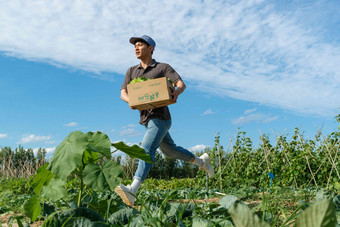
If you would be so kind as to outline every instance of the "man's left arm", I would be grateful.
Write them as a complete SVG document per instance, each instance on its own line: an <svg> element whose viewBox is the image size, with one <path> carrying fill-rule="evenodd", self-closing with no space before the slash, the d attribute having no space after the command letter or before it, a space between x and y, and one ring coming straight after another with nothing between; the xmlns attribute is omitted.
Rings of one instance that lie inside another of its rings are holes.
<svg viewBox="0 0 340 227"><path fill-rule="evenodd" d="M186 87L185 83L181 80L179 80L175 82L175 87L178 87L174 89L176 90L173 90L171 95L173 96L173 102L176 102L179 95L184 91Z"/></svg>

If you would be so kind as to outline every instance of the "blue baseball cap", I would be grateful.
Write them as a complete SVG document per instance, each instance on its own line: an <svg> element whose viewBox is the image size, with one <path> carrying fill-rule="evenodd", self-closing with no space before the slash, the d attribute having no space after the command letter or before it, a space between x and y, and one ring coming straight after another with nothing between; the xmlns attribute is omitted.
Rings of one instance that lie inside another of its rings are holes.
<svg viewBox="0 0 340 227"><path fill-rule="evenodd" d="M156 44L154 40L150 37L146 35L144 35L140 37L132 37L130 38L130 42L131 44L135 44L137 41L141 41L142 40L146 42L151 46L154 48L155 48Z"/></svg>

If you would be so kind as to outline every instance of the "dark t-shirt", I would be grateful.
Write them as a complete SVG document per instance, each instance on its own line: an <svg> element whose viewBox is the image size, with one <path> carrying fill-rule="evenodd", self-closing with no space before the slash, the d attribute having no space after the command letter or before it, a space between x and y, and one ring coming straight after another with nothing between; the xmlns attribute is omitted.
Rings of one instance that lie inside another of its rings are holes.
<svg viewBox="0 0 340 227"><path fill-rule="evenodd" d="M124 81L120 89L127 89L127 85L134 79L138 77L144 77L148 79L152 79L164 77L169 78L175 83L182 78L179 75L169 64L157 62L153 59L150 65L145 69L140 65L133 66L128 69L126 73ZM165 120L170 120L171 116L168 107L164 105L164 107L146 110L140 110L140 124L144 125L152 118L159 118Z"/></svg>

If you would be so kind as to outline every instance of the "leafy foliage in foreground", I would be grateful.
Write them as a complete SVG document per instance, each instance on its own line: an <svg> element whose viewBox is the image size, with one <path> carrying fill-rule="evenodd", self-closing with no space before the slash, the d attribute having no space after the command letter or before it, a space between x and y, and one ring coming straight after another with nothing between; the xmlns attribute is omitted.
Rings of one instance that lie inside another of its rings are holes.
<svg viewBox="0 0 340 227"><path fill-rule="evenodd" d="M79 131L76 131L69 134L61 144L57 148L50 162L40 168L33 180L32 185L35 195L25 202L24 207L25 213L33 222L39 217L43 207L41 201L46 200L51 203L55 203L61 200L68 204L71 202L76 208L80 208L86 204L90 197L90 201L92 207L102 208L103 204L107 210L110 210L110 203L102 204L96 197L97 192L113 191L117 185L118 186L122 179L123 171L120 165L116 162L111 160L111 146L117 146L123 151L127 150L129 154L150 161L150 157L145 156L145 151L134 147L132 148L122 143L112 144L107 136L100 132L89 132L85 134ZM68 185L72 185L68 191ZM76 190L77 195L73 195Z"/></svg>
<svg viewBox="0 0 340 227"><path fill-rule="evenodd" d="M106 135L98 132L84 134L80 132L73 132L58 146L55 154L48 166L41 167L31 183L35 194L24 205L26 215L33 221L40 217L45 218L44 226L121 226L125 225L136 226L230 226L234 223L241 226L250 226L249 223L254 223L258 226L264 226L278 222L273 219L269 209L264 206L260 217L250 211L249 207L238 197L233 195L227 195L217 203L207 203L199 204L193 199L199 196L210 197L209 190L201 194L196 190L183 191L175 190L162 194L152 193L148 195L142 193L138 194L137 205L138 209L126 207L116 195L111 192L121 182L122 170L118 163L111 161L110 148L111 144ZM291 224L296 220L296 223L302 223L311 215L320 214L315 217L314 221L321 224L330 225L336 223L335 214L335 205L331 200L327 199L317 202L306 209L304 215L298 214L297 219L293 216L287 218L287 224ZM131 156L144 158L148 157L139 148L135 154L133 149L122 144L114 144L121 149L127 149ZM190 201L184 203L174 200L174 194L178 193ZM263 201L266 201L265 193L263 193ZM297 214L305 204L293 214ZM327 211L319 213L319 209ZM298 224L297 226L305 226L302 224ZM273 188L273 192L277 189Z"/></svg>
<svg viewBox="0 0 340 227"><path fill-rule="evenodd" d="M309 207L304 211L300 209L294 217L294 219L290 218L286 222L281 224L268 222L251 211L248 206L238 200L233 196L228 195L222 198L219 203L185 203L173 202L169 199L171 193L161 200L154 200L149 198L139 200L139 208L127 207L120 207L120 209L114 212L105 220L97 213L88 208L74 208L66 210L50 216L45 222L44 226L59 226L63 224L66 226L74 226L74 223L85 222L90 226L170 226L245 226L249 227L256 226L290 226L294 223L294 226L303 227L307 226L311 227L316 226L335 226L336 220L334 205L330 200L326 199L317 202Z"/></svg>
<svg viewBox="0 0 340 227"><path fill-rule="evenodd" d="M126 207L111 190L121 181L122 171L118 163L111 161L111 146L121 149L127 149L127 153L134 157L147 159L147 155L140 149L134 153L134 149L123 144L111 144L106 135L99 132L84 134L80 132L73 132L59 145L53 158L49 164L41 167L31 183L35 195L29 195L24 207L26 215L33 221L38 218L45 220L44 226L120 226L124 225L135 226L141 225L150 226L230 226L234 223L242 224L244 220L252 220L260 225L287 226L294 224L301 227L306 220L314 217L314 222L327 226L334 226L339 215L338 202L339 198L327 190L317 192L315 204L308 198L300 203L294 211L287 214L282 219L278 210L287 205L290 206L295 203L283 204L278 195L287 195L283 188L277 186L281 176L274 171L275 177L274 186L270 188L271 193L253 187L252 191L235 192L224 197L219 202L199 203L197 198L208 198L218 189L201 191L196 188L205 185L205 176L199 171L199 177L194 180L187 179L183 181L189 186L197 187L193 190L179 190L147 193L146 188L139 193L136 208ZM215 166L218 170L215 179L207 182L211 188L211 185L226 188L230 177L223 181L224 168L222 164L223 150L217 142L215 148L211 151ZM323 166L327 167L332 166L328 179L333 184L333 173L337 173L337 157L333 150L325 157ZM267 157L262 160L268 168L257 175L263 182L260 186L268 182L267 170L275 170L267 161L273 153L265 149ZM262 196L257 197L263 203L251 208L244 204L243 200L257 193L257 189ZM229 156L229 165L237 162L246 163L241 151L240 155ZM334 140L328 147L333 149L338 140ZM238 172L241 181L243 175ZM16 217L17 222L23 217ZM175 184L181 185L181 180ZM335 181L334 188L338 187ZM320 208L324 212L319 212ZM252 158L246 155L244 157Z"/></svg>

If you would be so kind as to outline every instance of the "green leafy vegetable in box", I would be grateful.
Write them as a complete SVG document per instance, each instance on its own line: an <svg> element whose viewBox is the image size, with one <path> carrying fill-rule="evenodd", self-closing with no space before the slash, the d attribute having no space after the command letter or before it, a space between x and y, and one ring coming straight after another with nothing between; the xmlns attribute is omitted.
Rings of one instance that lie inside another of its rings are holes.
<svg viewBox="0 0 340 227"><path fill-rule="evenodd" d="M134 79L128 84L132 84L136 83L151 80L146 78L146 77L138 77ZM169 77L168 79L171 84L175 84L174 83Z"/></svg>
<svg viewBox="0 0 340 227"><path fill-rule="evenodd" d="M144 77L138 77L134 79L129 83L132 84L140 82L150 80Z"/></svg>
<svg viewBox="0 0 340 227"><path fill-rule="evenodd" d="M170 83L173 84L175 83L169 78L167 78Z"/></svg>

